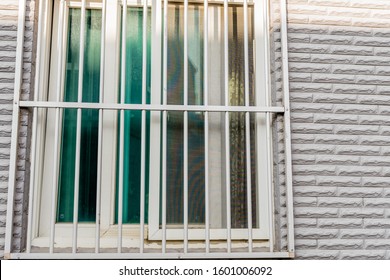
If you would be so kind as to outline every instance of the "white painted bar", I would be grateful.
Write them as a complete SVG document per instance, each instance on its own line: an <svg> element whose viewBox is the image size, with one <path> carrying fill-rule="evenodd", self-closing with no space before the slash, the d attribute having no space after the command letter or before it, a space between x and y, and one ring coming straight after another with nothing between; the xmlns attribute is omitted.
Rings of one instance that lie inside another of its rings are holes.
<svg viewBox="0 0 390 280"><path fill-rule="evenodd" d="M226 190L226 205L227 233L227 252L230 253L231 251L231 197L230 174L230 137L229 112L225 112L225 158ZM225 96L225 106L229 106L229 72L228 49L228 35L229 37L228 28L228 0L224 0L224 74Z"/></svg>
<svg viewBox="0 0 390 280"><path fill-rule="evenodd" d="M251 170L251 156L250 121L250 116L249 112L245 112L245 128L246 150L246 178L247 204L248 238L248 251L252 252L253 243L252 230L252 198L251 193L252 189ZM248 36L249 32L248 27L248 5L247 0L244 0L243 6L244 12L244 74L245 102L245 106L250 106L249 78L249 43Z"/></svg>
<svg viewBox="0 0 390 280"><path fill-rule="evenodd" d="M144 250L144 241L145 231L144 227L145 221L145 168L146 159L145 161L146 141L146 111L142 109L141 126L141 156L140 189L140 253L143 254ZM148 5L148 1L144 0L143 7L143 46L142 69L142 105L146 105L146 100L147 74L147 36L148 38L147 29L147 21Z"/></svg>
<svg viewBox="0 0 390 280"><path fill-rule="evenodd" d="M96 209L96 215L95 222L96 226L95 239L95 253L99 253L100 249L100 228L101 220L100 222L101 210L101 200L102 178L102 150L103 128L103 109L99 109L99 115L98 138L98 148L97 171L97 178ZM101 41L100 74L100 83L99 104L104 103L104 80L105 76L104 72L105 66L105 52L106 50L105 45L105 41L106 17L106 10L107 6L106 4L106 0L103 0L102 11Z"/></svg>
<svg viewBox="0 0 390 280"><path fill-rule="evenodd" d="M183 177L183 184L184 189L183 194L183 206L184 238L184 253L188 253L188 111L184 111L184 132L183 155L184 172ZM184 0L184 72L184 106L188 105L188 52L188 0Z"/></svg>
<svg viewBox="0 0 390 280"><path fill-rule="evenodd" d="M124 158L124 111L122 108L120 111L120 116L119 153L119 181L118 188L119 186L118 195L118 253L121 253L122 249L123 227L123 182L124 168L123 164ZM126 39L127 7L127 0L122 0L122 30L121 63L121 88L120 103L123 104L125 103L126 83Z"/></svg>
<svg viewBox="0 0 390 280"><path fill-rule="evenodd" d="M267 176L267 184L269 187L268 197L269 203L268 202L269 224L269 251L274 253L274 194L275 194L273 186L273 156L272 129L271 131L272 123L272 115L268 112L266 112L266 116L267 154L268 169ZM266 47L266 60L264 64L265 68L265 73L270 73L270 48L268 47L270 43L269 40L269 1L263 1L263 15L264 39L264 43ZM266 106L271 106L271 83L270 74L266 75L265 91L267 94L266 102Z"/></svg>
<svg viewBox="0 0 390 280"><path fill-rule="evenodd" d="M32 108L36 107L43 108L73 108L115 110L135 110L158 111L180 111L203 112L239 112L262 113L266 112L277 113L284 113L284 107L270 106L272 107L260 106L252 106L248 107L244 106L230 106L190 105L186 106L182 105L176 105L144 104L146 105L138 104L127 104L105 103L102 104L92 103L62 102L38 101L40 102L26 101L20 101L20 107L27 108Z"/></svg>
<svg viewBox="0 0 390 280"><path fill-rule="evenodd" d="M163 117L162 150L162 207L162 230L163 234L162 243L162 253L166 252L167 231L166 220L166 211L167 187L166 183L167 179L167 172L166 168L167 162L167 113L166 109L163 113ZM168 0L164 0L163 19L164 30L163 31L163 93L163 105L167 105L167 58L168 36Z"/></svg>
<svg viewBox="0 0 390 280"><path fill-rule="evenodd" d="M293 254L294 250L294 231L293 202L292 177L291 140L290 110L289 87L288 57L288 40L287 17L287 9L286 0L280 0L281 26L281 32L282 54L282 65L284 102L285 111L284 116L285 157L286 180L287 196L287 213L288 223L287 221L288 229L288 251Z"/></svg>
<svg viewBox="0 0 390 280"><path fill-rule="evenodd" d="M210 215L209 178L209 112L205 111L205 116L204 138L205 144L205 241L206 253L210 253ZM203 55L204 57L203 65L204 69L204 77L203 75L204 83L204 106L208 106L208 89L209 91L208 82L208 0L204 0L204 47L203 45L204 53Z"/></svg>

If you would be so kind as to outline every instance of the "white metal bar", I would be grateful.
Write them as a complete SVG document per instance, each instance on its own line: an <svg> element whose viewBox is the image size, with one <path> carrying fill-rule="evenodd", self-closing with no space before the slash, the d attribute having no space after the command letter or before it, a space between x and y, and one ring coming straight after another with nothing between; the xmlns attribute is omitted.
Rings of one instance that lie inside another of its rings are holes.
<svg viewBox="0 0 390 280"><path fill-rule="evenodd" d="M11 151L8 184L7 208L6 221L5 243L4 252L5 257L8 257L12 250L13 223L14 213L14 201L16 181L18 145L19 131L19 125L20 109L19 104L21 93L21 89L23 73L23 51L25 27L26 0L19 0L17 41L16 54L15 69L14 90L13 110L12 119Z"/></svg>
<svg viewBox="0 0 390 280"><path fill-rule="evenodd" d="M60 117L61 109L56 107L55 116L55 126L53 163L54 165L52 181L51 214L50 229L50 233L49 252L54 254L55 230L56 216L57 200L57 196L59 164L59 151ZM58 61L57 75L58 81L56 89L56 101L60 102L62 90L62 75L63 71L62 66L64 53L63 55L63 38L65 35L65 27L64 23L65 19L64 17L66 5L66 1L61 0L59 4L59 14L57 47Z"/></svg>
<svg viewBox="0 0 390 280"><path fill-rule="evenodd" d="M273 205L274 205L273 201L274 197L273 196L274 192L273 191L272 168L273 161L272 154L272 146L271 117L270 113L266 113L266 124L267 146L267 161L268 165L267 168L269 169L267 173L267 184L269 187L268 197L269 201L268 205L269 223L269 248L270 252L274 252L274 224Z"/></svg>
<svg viewBox="0 0 390 280"><path fill-rule="evenodd" d="M281 32L282 54L282 65L283 83L284 103L285 111L284 115L285 159L286 178L287 198L287 207L288 229L288 251L292 254L294 251L294 228L293 224L294 220L293 213L293 201L292 178L292 170L291 147L291 141L290 110L289 87L288 57L288 40L287 17L287 9L286 0L280 0L281 26Z"/></svg>
<svg viewBox="0 0 390 280"><path fill-rule="evenodd" d="M79 185L80 169L81 131L81 109L78 107L77 112L76 142L75 161L74 191L74 196L73 219L73 233L72 252L75 253L77 252L77 245L78 223L79 195ZM85 27L86 13L85 0L82 0L81 15L80 37L79 58L79 66L78 89L78 102L81 103L82 102L83 90L84 55Z"/></svg>
<svg viewBox="0 0 390 280"><path fill-rule="evenodd" d="M206 253L210 253L210 208L209 185L209 112L205 111L205 130L204 134L205 150L205 239ZM204 0L204 47L203 45L204 53L203 55L204 59L203 63L204 73L203 80L204 90L204 106L208 106L208 52L208 0Z"/></svg>
<svg viewBox="0 0 390 280"><path fill-rule="evenodd" d="M188 253L188 111L184 111L184 132L183 130L184 135L183 139L184 139L183 156L184 172L183 176L184 190L183 194L184 202L183 209L184 213L183 217L184 223L184 253ZM184 105L188 105L188 0L185 0L184 3L184 72Z"/></svg>
<svg viewBox="0 0 390 280"><path fill-rule="evenodd" d="M227 252L230 253L231 251L231 197L230 174L230 137L229 112L225 112L225 161L226 199L226 216L227 222L226 226L227 230ZM224 76L225 98L225 106L229 106L229 76L228 43L228 38L229 34L228 31L228 23L229 25L228 16L228 0L224 0Z"/></svg>
<svg viewBox="0 0 390 280"><path fill-rule="evenodd" d="M269 107L265 106L241 106L197 105L186 105L156 104L134 104L98 103L89 103L85 102L81 103L73 102L53 102L41 101L37 102L31 101L20 101L20 107L25 108L32 108L36 107L43 108L72 108L93 109L116 110L135 110L158 111L180 111L203 112L241 112L246 111L252 113L263 113L267 112L276 113L284 113L284 107L272 106Z"/></svg>
<svg viewBox="0 0 390 280"><path fill-rule="evenodd" d="M95 222L96 226L95 239L95 253L99 253L100 249L100 227L101 219L100 221L101 213L101 200L102 178L102 150L103 128L103 110L99 108L99 114L98 137L98 147L97 170L97 182L96 189L97 187L96 197L96 213ZM101 42L100 73L100 81L99 104L104 103L104 81L105 75L104 71L105 67L105 45L106 13L106 0L103 0L102 11Z"/></svg>
<svg viewBox="0 0 390 280"><path fill-rule="evenodd" d="M124 160L124 111L122 108L120 111L120 115L119 154L119 181L118 188L119 186L118 195L118 253L121 253L122 249L123 229L123 190ZM127 0L122 0L122 30L121 63L121 88L120 103L123 104L125 103L126 83L126 42L127 8Z"/></svg>
<svg viewBox="0 0 390 280"><path fill-rule="evenodd" d="M38 108L34 108L33 111L31 148L31 158L30 175L29 194L28 215L27 234L26 253L31 253L32 230L33 218L34 213L33 209L34 209L33 205L34 201L33 198L34 194L35 178L36 153L37 145L37 128ZM40 73L41 65L41 59L42 33L43 25L43 15L45 7L47 8L48 1L45 2L47 6L45 6L43 1L40 1L38 11L38 29L36 63L36 73ZM39 86L40 75L36 75L35 77L34 96L33 100L36 101L38 100Z"/></svg>
<svg viewBox="0 0 390 280"><path fill-rule="evenodd" d="M119 152L119 171L118 210L118 253L121 253L122 249L123 235L123 191L124 161L124 111L122 108L120 111L120 117ZM121 51L121 83L120 104L125 104L126 84L126 49L127 17L127 0L122 0L122 32L121 36L122 40Z"/></svg>
<svg viewBox="0 0 390 280"><path fill-rule="evenodd" d="M248 248L249 252L252 252L253 243L252 230L252 199L251 193L252 189L251 170L251 156L250 121L250 113L246 111L245 116L245 129L246 151L246 175L247 197L247 204L248 238ZM248 27L248 5L247 0L244 0L243 6L244 12L244 66L245 68L244 73L245 102L245 106L250 106L249 76L249 41L248 36L249 32Z"/></svg>
<svg viewBox="0 0 390 280"><path fill-rule="evenodd" d="M58 253L54 254L36 253L32 253L28 254L24 253L14 253L9 256L13 259L259 259L282 258L292 258L292 254L285 252L276 252L272 253L266 252L254 252L250 254L246 252L240 253L236 252L230 253L189 253L185 254L181 253L147 253L143 254L135 253L124 253L120 254L114 253L101 253L97 254L93 253L79 253L75 254L69 253Z"/></svg>
<svg viewBox="0 0 390 280"><path fill-rule="evenodd" d="M141 130L141 155L140 190L140 253L143 254L144 252L144 241L145 231L144 226L145 222L145 166L146 136L146 111L142 109ZM144 0L143 11L143 47L142 70L142 104L145 105L146 104L146 100L147 74L147 20L148 4L147 0Z"/></svg>
<svg viewBox="0 0 390 280"><path fill-rule="evenodd" d="M166 209L167 189L166 181L167 181L167 127L167 111L164 109L163 113L162 152L162 236L163 234L162 243L162 253L166 253L167 230L166 221L166 217L167 213ZM163 17L163 24L164 28L163 33L163 86L163 99L162 101L163 105L167 105L167 58L168 36L168 0L164 0Z"/></svg>
<svg viewBox="0 0 390 280"><path fill-rule="evenodd" d="M269 227L269 251L272 252L274 251L274 213L273 209L274 201L273 174L273 157L272 136L272 132L271 128L272 124L272 116L268 111L266 114L266 124L267 146L267 166L268 170L267 175L267 186L269 186L268 197L269 202L268 205ZM263 16L264 38L264 43L266 47L266 60L264 64L265 69L265 73L270 73L270 59L269 36L269 1L263 1ZM265 92L268 93L266 97L266 106L271 106L271 96L270 92L271 84L270 74L266 75Z"/></svg>

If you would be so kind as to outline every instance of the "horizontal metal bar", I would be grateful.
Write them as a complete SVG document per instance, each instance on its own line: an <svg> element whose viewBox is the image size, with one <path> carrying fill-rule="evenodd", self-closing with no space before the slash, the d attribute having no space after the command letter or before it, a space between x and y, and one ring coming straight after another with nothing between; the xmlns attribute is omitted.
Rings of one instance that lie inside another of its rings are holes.
<svg viewBox="0 0 390 280"><path fill-rule="evenodd" d="M87 253L55 253L51 254L45 253L12 253L8 256L12 259L222 259L238 259L242 258L247 259L255 259L260 258L264 259L269 258L293 258L295 254L287 252L254 252L250 253L246 252L234 252L228 253L224 252L218 253L206 253L201 253L146 253L142 254L136 253Z"/></svg>
<svg viewBox="0 0 390 280"><path fill-rule="evenodd" d="M220 106L198 105L170 105L148 104L128 104L106 103L88 103L66 102L61 102L41 101L37 102L31 101L20 101L19 106L23 108L56 108L93 109L116 110L136 110L159 111L180 111L203 112L242 112L263 113L267 112L274 113L284 113L284 107L278 107L272 106L268 107L262 106Z"/></svg>
<svg viewBox="0 0 390 280"><path fill-rule="evenodd" d="M243 4L243 0L228 0L229 6L235 5L242 6ZM224 4L224 0L208 0L208 4L211 5L222 5ZM204 0L189 0L188 3L192 5L202 5L204 2ZM169 3L178 3L183 4L185 0L169 0ZM254 1L249 0L248 2L248 6L252 6L254 5ZM132 4L131 4L132 6L134 5Z"/></svg>

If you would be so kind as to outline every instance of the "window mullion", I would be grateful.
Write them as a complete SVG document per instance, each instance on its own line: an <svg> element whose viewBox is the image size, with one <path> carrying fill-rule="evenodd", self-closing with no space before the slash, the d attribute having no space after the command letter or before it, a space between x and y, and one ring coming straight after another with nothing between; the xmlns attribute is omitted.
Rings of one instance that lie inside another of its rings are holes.
<svg viewBox="0 0 390 280"><path fill-rule="evenodd" d="M37 141L38 129L37 131L38 123L38 109L36 106L33 110L32 135L31 146L31 158L30 175L28 213L27 237L26 252L29 253L31 252L31 244L33 237L33 229L34 205L35 183L36 177ZM38 21L40 24L38 25L37 46L36 69L35 67L36 73L40 73L41 68L42 64L42 53L41 49L44 44L44 40L42 34L44 26L44 10L47 11L48 9L48 1L44 2L40 0L38 11ZM34 92L34 102L37 102L39 97L39 93L38 95L40 85L39 81L40 79L40 75L36 75L35 79Z"/></svg>
<svg viewBox="0 0 390 280"><path fill-rule="evenodd" d="M52 189L51 206L50 235L49 248L49 253L54 253L55 232L57 201L58 171L59 173L59 151L60 117L61 109L56 107L55 114L55 129L54 142L53 165ZM63 51L64 49L65 23L64 25L65 18L65 14L66 4L64 0L59 1L59 14L57 40L57 47L58 61L57 76L58 80L56 90L56 102L60 102L61 95L62 91L63 63L64 55Z"/></svg>

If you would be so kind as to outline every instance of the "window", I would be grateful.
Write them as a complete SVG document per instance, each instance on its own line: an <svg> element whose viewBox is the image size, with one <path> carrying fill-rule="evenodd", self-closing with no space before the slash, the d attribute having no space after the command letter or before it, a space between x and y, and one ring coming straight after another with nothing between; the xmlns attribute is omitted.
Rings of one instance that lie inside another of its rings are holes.
<svg viewBox="0 0 390 280"><path fill-rule="evenodd" d="M262 1L148 1L68 1L46 1L46 22L40 32L50 34L43 42L45 52L40 59L44 70L40 75L40 94L29 104L35 108L36 132L33 147L32 183L34 192L30 242L32 246L48 247L50 253L70 246L75 254L79 248L95 248L95 252L117 248L118 252L135 250L139 252L159 250L164 254L178 250L183 253L244 250L258 252L271 247L273 242L272 209L272 148L270 126L270 113L282 113L284 108L269 106L266 3Z"/></svg>

